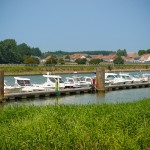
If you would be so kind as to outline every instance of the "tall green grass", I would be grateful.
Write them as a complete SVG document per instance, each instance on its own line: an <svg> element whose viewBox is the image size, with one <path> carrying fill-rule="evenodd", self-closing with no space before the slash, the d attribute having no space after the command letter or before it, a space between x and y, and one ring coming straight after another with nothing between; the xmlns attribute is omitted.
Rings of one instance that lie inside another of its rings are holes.
<svg viewBox="0 0 150 150"><path fill-rule="evenodd" d="M7 149L15 150L22 149L29 150L27 149L48 150L54 149L56 150L60 149L65 150L83 149L96 150L140 150L144 150L150 149L150 99L145 99L140 101L131 103L113 104L91 105L67 105L45 106L23 106L7 107L0 110L0 149L4 150Z"/></svg>
<svg viewBox="0 0 150 150"><path fill-rule="evenodd" d="M63 66L59 65L61 66L0 66L0 68L2 71L3 69L6 75L12 74L10 75L17 74L43 74L43 72L59 72L63 73L67 72L82 71L91 71L96 70L97 67L102 67L106 69L106 70L110 70L110 66L108 65L103 65L91 66L85 65L81 66L83 65L75 66ZM139 70L142 69L150 69L150 65L146 65L142 64L144 65L121 65L111 66L111 70L124 69L135 69L133 70L137 69Z"/></svg>

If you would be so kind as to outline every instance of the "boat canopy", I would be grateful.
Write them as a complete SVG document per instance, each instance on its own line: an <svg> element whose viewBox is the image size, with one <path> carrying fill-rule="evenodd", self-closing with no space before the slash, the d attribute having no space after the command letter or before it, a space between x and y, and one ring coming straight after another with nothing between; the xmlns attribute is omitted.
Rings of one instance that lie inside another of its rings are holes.
<svg viewBox="0 0 150 150"><path fill-rule="evenodd" d="M43 77L52 78L61 78L61 76L55 75L43 75Z"/></svg>

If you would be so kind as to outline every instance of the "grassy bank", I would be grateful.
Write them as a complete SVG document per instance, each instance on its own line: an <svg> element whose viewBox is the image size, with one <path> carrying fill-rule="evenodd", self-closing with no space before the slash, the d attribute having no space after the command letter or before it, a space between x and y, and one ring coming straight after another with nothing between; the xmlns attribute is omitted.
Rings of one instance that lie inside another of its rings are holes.
<svg viewBox="0 0 150 150"><path fill-rule="evenodd" d="M109 71L110 70L115 71L120 70L118 71L130 70L128 71L150 70L150 64L141 65L118 65L114 66L106 65L100 65L90 66L86 65L66 66L33 66L18 66L14 65L10 66L0 66L0 69L5 71L5 75L25 75L42 74L48 72L56 73L60 74L64 73L68 73L79 72L83 73L95 71L97 67L101 67L104 68Z"/></svg>
<svg viewBox="0 0 150 150"><path fill-rule="evenodd" d="M150 148L150 99L145 99L140 101L131 103L121 104L105 104L101 105L75 106L72 105L68 106L63 105L57 106L30 106L8 107L0 110L0 149L12 149L16 150L21 149L36 149L40 150L59 149L69 150L78 149L90 149L108 150L106 149L114 150L123 149L127 150L132 149L136 150L145 149L145 150Z"/></svg>

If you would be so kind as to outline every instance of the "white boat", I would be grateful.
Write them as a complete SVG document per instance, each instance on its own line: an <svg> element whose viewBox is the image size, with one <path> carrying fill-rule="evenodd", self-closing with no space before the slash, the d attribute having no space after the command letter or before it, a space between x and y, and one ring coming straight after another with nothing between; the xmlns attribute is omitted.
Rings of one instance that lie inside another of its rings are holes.
<svg viewBox="0 0 150 150"><path fill-rule="evenodd" d="M81 86L79 82L76 78L70 77L66 77L66 81L64 82L65 86L65 88L80 88Z"/></svg>
<svg viewBox="0 0 150 150"><path fill-rule="evenodd" d="M93 80L92 77L84 76L85 77L81 77L79 83L80 81L80 85L83 86L91 86L93 84Z"/></svg>
<svg viewBox="0 0 150 150"><path fill-rule="evenodd" d="M56 75L52 75L46 74L48 75L44 75L42 76L46 78L46 82L40 85L42 87L45 89L55 89L56 88L56 84L58 81L58 86L60 89L64 89L65 88L65 84L61 77L62 76Z"/></svg>
<svg viewBox="0 0 150 150"><path fill-rule="evenodd" d="M14 87L10 85L10 83L6 80L4 80L4 90L10 90L14 89Z"/></svg>
<svg viewBox="0 0 150 150"><path fill-rule="evenodd" d="M26 92L40 91L44 91L44 88L40 86L32 84L31 83L29 78L18 77L14 77L15 81L15 87L21 88L21 91Z"/></svg>
<svg viewBox="0 0 150 150"><path fill-rule="evenodd" d="M111 83L111 81L110 80L105 78L105 85L110 85ZM93 76L92 79L92 84L96 85L96 76Z"/></svg>
<svg viewBox="0 0 150 150"><path fill-rule="evenodd" d="M143 80L143 82L150 82L150 73L141 73L140 76Z"/></svg>
<svg viewBox="0 0 150 150"><path fill-rule="evenodd" d="M94 80L90 77L86 76L81 77L79 76L74 76L70 77L67 77L66 79L65 86L68 87L69 87L69 83L71 86L72 87L86 87L92 85L93 81L91 80Z"/></svg>
<svg viewBox="0 0 150 150"><path fill-rule="evenodd" d="M114 73L105 73L105 80L107 80L111 83L109 84L125 84L126 83L124 79L120 78L118 74Z"/></svg>
<svg viewBox="0 0 150 150"><path fill-rule="evenodd" d="M20 91L20 87L18 87L10 85L10 83L6 80L4 80L4 93L8 93L19 92Z"/></svg>
<svg viewBox="0 0 150 150"><path fill-rule="evenodd" d="M120 73L119 76L123 78L128 82L126 83L142 83L143 81L144 80L140 77L135 75L133 75L129 73Z"/></svg>
<svg viewBox="0 0 150 150"><path fill-rule="evenodd" d="M134 82L133 78L132 78L126 73L119 73L119 77L124 80L126 84L130 84Z"/></svg>
<svg viewBox="0 0 150 150"><path fill-rule="evenodd" d="M92 78L91 77L83 76L84 77L78 76L73 76L71 77L75 80L76 84L77 82L79 86L83 87L91 85L92 81Z"/></svg>

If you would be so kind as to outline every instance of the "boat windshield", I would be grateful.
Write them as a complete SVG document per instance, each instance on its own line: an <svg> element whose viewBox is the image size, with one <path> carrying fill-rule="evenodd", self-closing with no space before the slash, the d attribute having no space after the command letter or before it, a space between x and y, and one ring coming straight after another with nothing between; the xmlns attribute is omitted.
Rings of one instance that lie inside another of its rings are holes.
<svg viewBox="0 0 150 150"><path fill-rule="evenodd" d="M108 75L107 78L110 79L119 78L119 76L117 75Z"/></svg>
<svg viewBox="0 0 150 150"><path fill-rule="evenodd" d="M60 77L59 79L59 83L64 83L64 82ZM56 78L56 80L57 80L57 79Z"/></svg>
<svg viewBox="0 0 150 150"><path fill-rule="evenodd" d="M56 82L58 79L58 78L52 78L50 77L49 79L51 82L56 83ZM64 83L62 79L60 78L59 78L59 83Z"/></svg>
<svg viewBox="0 0 150 150"><path fill-rule="evenodd" d="M150 74L143 74L144 77L146 77L150 78Z"/></svg>
<svg viewBox="0 0 150 150"><path fill-rule="evenodd" d="M131 80L132 79L128 76L122 76L122 78L127 80Z"/></svg>
<svg viewBox="0 0 150 150"><path fill-rule="evenodd" d="M20 86L24 86L31 85L29 80L17 80L17 82Z"/></svg>
<svg viewBox="0 0 150 150"><path fill-rule="evenodd" d="M51 78L50 76L49 80L54 83L56 83L56 79L55 78Z"/></svg>
<svg viewBox="0 0 150 150"><path fill-rule="evenodd" d="M87 82L91 82L91 79L89 78L86 79Z"/></svg>
<svg viewBox="0 0 150 150"><path fill-rule="evenodd" d="M74 78L75 83L76 82L81 81L77 78Z"/></svg>
<svg viewBox="0 0 150 150"><path fill-rule="evenodd" d="M68 79L68 82L73 83L73 80L72 79Z"/></svg>
<svg viewBox="0 0 150 150"><path fill-rule="evenodd" d="M119 78L119 76L118 75L114 75L115 78Z"/></svg>
<svg viewBox="0 0 150 150"><path fill-rule="evenodd" d="M82 77L81 76L80 81L85 81L85 79L86 78Z"/></svg>
<svg viewBox="0 0 150 150"><path fill-rule="evenodd" d="M8 81L4 81L4 85L6 86L10 86L9 82Z"/></svg>

